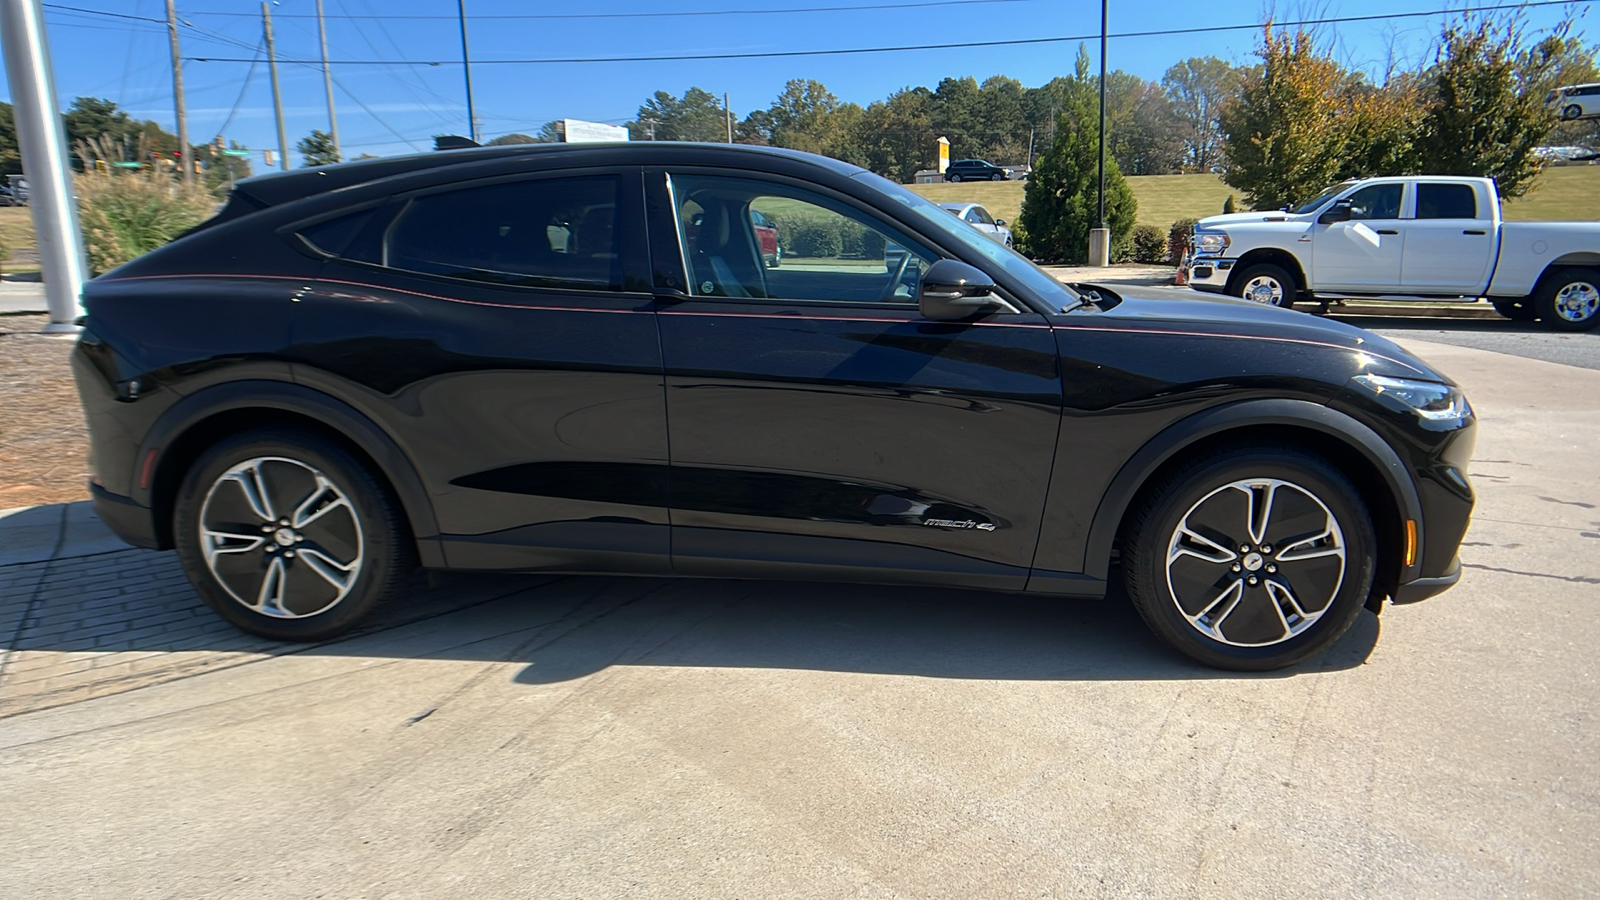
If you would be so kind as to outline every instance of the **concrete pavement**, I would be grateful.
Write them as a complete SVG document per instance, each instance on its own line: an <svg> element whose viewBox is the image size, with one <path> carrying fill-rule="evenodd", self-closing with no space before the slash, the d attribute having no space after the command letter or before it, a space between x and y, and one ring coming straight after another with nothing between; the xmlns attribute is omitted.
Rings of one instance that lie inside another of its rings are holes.
<svg viewBox="0 0 1600 900"><path fill-rule="evenodd" d="M0 843L0 897L600 896L1041 897L1582 897L1600 894L1600 737L1595 731L1600 621L1600 372L1458 347L1406 342L1464 384L1484 423L1472 472L1481 502L1463 551L1465 582L1436 599L1366 618L1321 662L1296 672L1242 678L1193 667L1157 645L1126 606L911 589L606 578L452 580L394 605L366 634L320 647L286 648L192 625L175 647L172 622L138 625L179 611L208 622L168 555L129 550L75 558L71 539L42 560L0 567L0 631L14 635L1 677L0 753L7 840ZM126 655L128 679L66 695L45 685L9 694L19 671ZM117 649L85 652L70 642L122 615ZM130 667L187 654L228 664L141 674ZM101 617L63 628L92 607Z"/></svg>

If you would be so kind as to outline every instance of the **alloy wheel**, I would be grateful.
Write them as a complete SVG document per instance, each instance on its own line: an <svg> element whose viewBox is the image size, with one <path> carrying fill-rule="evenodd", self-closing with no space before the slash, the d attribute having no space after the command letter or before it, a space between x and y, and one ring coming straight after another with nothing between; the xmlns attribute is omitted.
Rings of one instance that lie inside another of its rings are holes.
<svg viewBox="0 0 1600 900"><path fill-rule="evenodd" d="M1575 281L1564 286L1558 291L1554 300L1554 309L1557 315L1569 322L1582 323L1591 320L1600 310L1600 292L1593 283L1583 281Z"/></svg>
<svg viewBox="0 0 1600 900"><path fill-rule="evenodd" d="M1207 638L1236 647L1264 647L1288 641L1312 627L1336 599L1346 573L1346 544L1341 526L1326 504L1307 489L1284 480L1264 478L1235 481L1206 494L1185 513L1170 538L1165 567L1169 596L1188 625Z"/></svg>
<svg viewBox="0 0 1600 900"><path fill-rule="evenodd" d="M276 456L250 458L231 467L211 484L201 510L199 536L205 566L232 599L251 611L274 618L297 619L322 614L345 598L359 579L364 561L364 537L361 524L346 492L321 471L301 461Z"/></svg>
<svg viewBox="0 0 1600 900"><path fill-rule="evenodd" d="M1258 275L1247 282L1243 290L1243 298L1267 305L1282 305L1284 294L1283 286L1278 280L1267 275Z"/></svg>

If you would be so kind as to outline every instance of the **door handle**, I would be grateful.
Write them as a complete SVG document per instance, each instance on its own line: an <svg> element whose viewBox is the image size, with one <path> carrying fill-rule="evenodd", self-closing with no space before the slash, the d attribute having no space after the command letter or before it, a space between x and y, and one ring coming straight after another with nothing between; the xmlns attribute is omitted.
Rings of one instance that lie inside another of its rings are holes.
<svg viewBox="0 0 1600 900"><path fill-rule="evenodd" d="M1481 236L1486 235L1486 231L1482 230L1469 230L1471 229L1461 232L1465 235L1474 235Z"/></svg>
<svg viewBox="0 0 1600 900"><path fill-rule="evenodd" d="M1399 232L1393 229L1378 229L1375 233L1382 235L1397 235Z"/></svg>

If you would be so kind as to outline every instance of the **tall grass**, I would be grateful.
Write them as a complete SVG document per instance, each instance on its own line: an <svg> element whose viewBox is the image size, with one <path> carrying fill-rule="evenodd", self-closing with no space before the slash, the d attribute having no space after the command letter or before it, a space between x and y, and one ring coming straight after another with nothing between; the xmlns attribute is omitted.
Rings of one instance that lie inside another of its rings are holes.
<svg viewBox="0 0 1600 900"><path fill-rule="evenodd" d="M105 173L92 170L75 177L81 223L91 270L98 275L162 245L211 216L216 208L216 200L202 187L185 185L175 175L155 170Z"/></svg>

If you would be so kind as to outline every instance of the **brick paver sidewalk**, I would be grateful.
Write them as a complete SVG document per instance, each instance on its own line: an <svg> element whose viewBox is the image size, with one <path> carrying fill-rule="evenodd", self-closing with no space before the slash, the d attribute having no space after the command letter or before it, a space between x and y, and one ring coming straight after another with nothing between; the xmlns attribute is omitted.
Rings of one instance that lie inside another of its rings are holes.
<svg viewBox="0 0 1600 900"><path fill-rule="evenodd" d="M0 718L114 693L315 647L257 639L234 628L206 607L186 581L174 553L131 549L0 567ZM442 577L434 588L419 576L409 596L380 608L359 632L384 630L535 588L551 580L516 576L456 576Z"/></svg>

